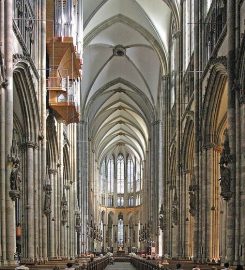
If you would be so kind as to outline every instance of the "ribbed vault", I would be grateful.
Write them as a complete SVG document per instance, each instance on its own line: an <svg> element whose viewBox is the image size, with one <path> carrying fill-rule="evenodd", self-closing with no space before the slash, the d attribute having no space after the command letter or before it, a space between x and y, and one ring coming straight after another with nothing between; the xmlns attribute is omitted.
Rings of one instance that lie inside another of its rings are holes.
<svg viewBox="0 0 245 270"><path fill-rule="evenodd" d="M82 89L82 118L88 122L89 128L89 137L92 142L92 149L99 163L107 155L126 152L135 156L140 160L146 160L146 152L149 147L150 132L152 124L157 118L157 107L161 85L161 77L168 72L168 43L171 23L174 19L176 27L178 27L178 1L146 0L84 0L84 58Z"/></svg>

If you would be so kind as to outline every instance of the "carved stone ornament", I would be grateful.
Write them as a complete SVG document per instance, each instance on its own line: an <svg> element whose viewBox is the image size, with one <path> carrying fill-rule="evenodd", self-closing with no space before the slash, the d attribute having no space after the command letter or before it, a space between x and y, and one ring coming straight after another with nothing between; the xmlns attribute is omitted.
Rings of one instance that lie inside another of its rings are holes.
<svg viewBox="0 0 245 270"><path fill-rule="evenodd" d="M221 191L220 195L226 200L228 201L232 196L231 187L231 173L229 165L232 160L230 152L229 142L228 133L226 129L225 135L224 146L223 150L221 154L220 163L220 183Z"/></svg>
<svg viewBox="0 0 245 270"><path fill-rule="evenodd" d="M45 181L44 189L45 193L44 206L44 213L46 216L50 215L51 211L51 195L52 189L49 176L48 173L47 173Z"/></svg>
<svg viewBox="0 0 245 270"><path fill-rule="evenodd" d="M12 162L12 168L10 176L10 190L9 195L13 201L20 197L21 189L21 178L22 176L20 167L20 163L18 147L16 137L16 133L14 130L13 135L12 144L11 148L11 152L9 156L9 161Z"/></svg>

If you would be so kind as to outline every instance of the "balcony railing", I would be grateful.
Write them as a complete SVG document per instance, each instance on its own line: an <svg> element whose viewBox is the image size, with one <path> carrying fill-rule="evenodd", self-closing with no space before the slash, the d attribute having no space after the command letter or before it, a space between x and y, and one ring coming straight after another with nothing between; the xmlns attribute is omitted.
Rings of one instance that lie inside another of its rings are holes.
<svg viewBox="0 0 245 270"><path fill-rule="evenodd" d="M69 81L69 78L64 78L60 77L58 71L56 74L52 75L53 77L50 76L47 81L47 89L49 92L49 105L54 111L55 112L58 119L63 121L67 124L71 123L75 123L79 121L79 112L78 114L79 108L78 101L77 101L75 93L76 93L74 83Z"/></svg>

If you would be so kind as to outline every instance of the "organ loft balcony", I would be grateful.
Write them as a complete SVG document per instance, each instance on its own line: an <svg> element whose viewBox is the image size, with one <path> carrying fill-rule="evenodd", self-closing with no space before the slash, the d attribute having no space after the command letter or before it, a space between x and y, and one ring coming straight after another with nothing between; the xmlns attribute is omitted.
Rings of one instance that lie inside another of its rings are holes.
<svg viewBox="0 0 245 270"><path fill-rule="evenodd" d="M53 37L47 44L47 50L49 58L49 64L51 71L48 78L47 87L49 94L49 107L53 109L55 113L58 120L63 121L67 124L73 123L77 123L79 120L78 106L76 98L76 93L79 87L75 83L76 79L81 78L81 70L82 62L80 56L76 51L76 46L74 46L72 37Z"/></svg>
<svg viewBox="0 0 245 270"><path fill-rule="evenodd" d="M47 88L49 96L49 107L53 110L58 121L62 121L67 125L71 123L79 123L79 104L76 102L75 87L68 78L64 78L60 77L59 73L57 71L57 75L53 74L48 78L47 83Z"/></svg>
<svg viewBox="0 0 245 270"><path fill-rule="evenodd" d="M47 25L46 40L48 60L48 67L49 73L47 79L47 86L49 102L49 106L54 112L57 119L67 124L79 122L79 98L80 80L82 76L82 59L81 55L82 51L82 36L79 30L79 26L76 21L79 21L79 14L75 11L78 7L70 0L58 0L56 1L47 1L47 9L46 13Z"/></svg>
<svg viewBox="0 0 245 270"><path fill-rule="evenodd" d="M49 58L49 64L51 68L59 70L60 76L63 78L68 77L71 79L75 79L79 77L81 77L82 64L82 60L79 53L77 51L73 41L73 37L63 36L61 37L54 37L51 39L47 40L47 50Z"/></svg>

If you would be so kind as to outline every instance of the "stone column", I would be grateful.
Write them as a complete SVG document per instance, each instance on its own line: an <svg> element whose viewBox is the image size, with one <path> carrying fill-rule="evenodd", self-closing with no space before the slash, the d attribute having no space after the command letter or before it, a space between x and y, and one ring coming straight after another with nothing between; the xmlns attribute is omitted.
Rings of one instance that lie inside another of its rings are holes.
<svg viewBox="0 0 245 270"><path fill-rule="evenodd" d="M54 211L51 215L54 219L53 223L54 225L54 256L56 259L58 255L57 252L59 241L59 225L57 217L58 215L59 210L60 212L60 207L58 199L58 184L59 186L58 179L59 179L58 174L58 170L55 169L54 180L54 185L53 183L54 190L51 192L55 195L53 196L54 200ZM60 152L64 150L63 149L62 147ZM57 168L57 163L56 166Z"/></svg>
<svg viewBox="0 0 245 270"><path fill-rule="evenodd" d="M46 117L47 119L46 110L46 0L41 0L41 16L40 27L41 39L40 54L39 56L41 60L40 71L41 94L41 126L42 132L41 136L43 137L41 145L41 180L44 182L46 178L46 168L47 164L46 159ZM47 254L47 216L42 212L42 256L44 260L47 260L48 255ZM42 210L44 206L44 201L45 195L42 188L41 197L42 195L41 204Z"/></svg>
<svg viewBox="0 0 245 270"><path fill-rule="evenodd" d="M27 190L27 203L26 207L27 217L27 234L26 232L27 238L27 258L30 260L34 260L34 225L35 227L34 220L34 188L33 190L34 184L34 171L33 164L34 166L33 159L33 152L35 145L35 143L29 141L26 143L27 149L27 186L26 184Z"/></svg>
<svg viewBox="0 0 245 270"><path fill-rule="evenodd" d="M181 217L179 214L184 208L182 210L182 193L181 172L182 168L181 153L181 103L182 103L181 99L181 95L180 86L181 88L180 79L180 66L180 62L181 64L180 57L181 57L180 52L180 32L176 32L175 34L174 32L173 42L175 43L176 51L175 49L176 60L176 64L175 62L176 68L176 83L175 87L176 97L176 181L175 185L178 203L177 209L178 213L178 222L176 232L177 233L176 238L177 242L175 246L176 248L175 252L176 256L181 257L182 255L182 231L181 233L182 221ZM170 103L170 98L169 101Z"/></svg>
<svg viewBox="0 0 245 270"><path fill-rule="evenodd" d="M228 123L229 143L231 155L232 160L230 164L231 176L231 190L233 194L232 198L228 201L227 240L227 260L234 263L235 257L235 241L236 243L235 234L236 222L235 203L236 171L236 155L235 157L236 149L236 116L235 112L236 106L236 96L234 84L235 82L235 61L236 57L235 48L235 20L236 16L235 12L236 6L233 0L227 0L227 27L228 49L227 67L228 75L228 108L227 117Z"/></svg>
<svg viewBox="0 0 245 270"><path fill-rule="evenodd" d="M200 122L199 116L200 114L199 109L199 105L200 79L199 81L200 73L199 74L200 67L200 61L199 63L200 55L200 16L200 0L195 0L194 3L194 61L194 107L195 105L194 112L194 173L198 188L201 187L202 183L199 183L200 179L199 174L199 167L200 159L199 161L200 149ZM195 219L194 224L194 243L193 254L194 258L200 258L200 242L199 219L199 192L197 192L197 210Z"/></svg>
<svg viewBox="0 0 245 270"><path fill-rule="evenodd" d="M240 204L241 210L240 208L241 214L240 226L241 230L241 241L240 239L241 244L240 249L239 247L241 257L240 258L241 262L243 260L244 262L245 258L245 244L244 246L245 240L245 234L244 230L245 218L245 185L244 181L241 181L240 187L241 189L241 200ZM240 168L241 172L241 179L245 179L245 154L244 156L245 150L245 100L243 100L241 106L241 120L240 124L241 136L241 153L243 153L241 156Z"/></svg>
<svg viewBox="0 0 245 270"><path fill-rule="evenodd" d="M40 152L41 146L41 142L42 138L40 135L39 140L37 153L38 157L37 164L38 173L37 186L36 185L37 191L37 195L38 199L37 203L38 215L38 234L39 252L39 259L42 259L42 215L43 211L42 198L43 187L42 180L42 167L41 160L42 162L41 154L41 150Z"/></svg>
<svg viewBox="0 0 245 270"><path fill-rule="evenodd" d="M88 251L88 238L86 232L87 234L87 222L89 221L88 206L88 163L87 165L88 157L88 139L87 122L83 121L82 120L79 124L78 141L78 162L79 166L78 177L79 185L78 183L79 190L78 188L79 196L79 206L81 210L81 220L82 228L81 233L83 234L84 238L84 251Z"/></svg>
<svg viewBox="0 0 245 270"><path fill-rule="evenodd" d="M164 177L163 179L164 171L164 164L165 160L163 159L164 149L164 144L163 137L164 139L163 126L163 119L164 101L163 97L164 97L163 91L165 91L161 84L161 92L159 105L160 107L159 119L160 117L159 127L159 131L158 129L159 135L159 154L158 158L159 160L158 181L157 180L158 186L158 198L159 196L158 205L158 214L157 219L159 225L159 217L161 206L162 205L164 205L164 201L163 203L164 197ZM159 234L157 241L157 251L160 257L163 255L163 236L162 229L164 229L159 227L161 226L157 226L156 231L157 236ZM166 207L166 206L167 205L163 206ZM163 80L162 83L163 85Z"/></svg>
<svg viewBox="0 0 245 270"><path fill-rule="evenodd" d="M152 239L157 245L158 243L159 223L159 211L162 203L160 195L162 195L162 169L161 165L162 159L162 138L161 134L162 130L161 120L157 120L154 124L154 149L156 149L152 152L156 154L155 155L153 163L155 167L154 171L153 190L155 195L153 201L154 201L152 215L153 224L151 224L152 232L151 230L152 238ZM157 250L158 249L158 245L157 246Z"/></svg>
<svg viewBox="0 0 245 270"><path fill-rule="evenodd" d="M0 136L0 179L5 179L5 86L4 82L0 81L0 131L1 129ZM0 217L1 228L0 231L0 261L4 263L6 260L6 228L5 205L5 181L1 181L0 188L0 210L1 208ZM5 20L4 15L4 1L0 1L0 37L1 49L0 53L3 54L4 50L4 24ZM5 74L0 73L1 79L5 80ZM3 60L1 56L0 56L2 60Z"/></svg>
<svg viewBox="0 0 245 270"><path fill-rule="evenodd" d="M162 238L163 245L162 250L163 255L165 254L169 254L168 249L168 239L169 241L167 230L167 211L168 207L167 202L167 191L168 185L167 183L169 179L168 178L168 147L169 143L168 128L169 120L168 122L169 102L168 96L169 88L169 76L163 76L162 81L163 102L162 107L163 105L162 114L162 119L163 123L162 128L162 136L163 152L162 156L164 157L162 168L163 172L162 189L163 194L162 198L164 207L165 208L164 217L164 222L163 220L164 225L163 229Z"/></svg>
<svg viewBox="0 0 245 270"><path fill-rule="evenodd" d="M206 171L205 176L202 180L202 183L206 183L201 185L204 186L204 191L202 205L204 205L203 213L204 217L204 221L202 229L203 235L203 241L202 245L204 248L204 253L203 255L206 260L211 258L211 246L212 238L211 240L212 232L212 225L211 212L213 197L213 192L212 185L213 181L217 181L217 179L213 179L214 168L213 164L214 162L213 151L213 144L210 144L205 146L205 165Z"/></svg>
<svg viewBox="0 0 245 270"><path fill-rule="evenodd" d="M240 91L240 98L237 92L236 105L236 163L236 188L235 192L236 196L236 203L235 201L236 207L236 231L235 236L236 240L235 253L235 262L238 264L243 264L244 258L242 254L242 250L244 249L243 233L244 229L242 219L244 206L243 206L242 202L244 199L244 194L245 196L244 190L242 187L242 183L244 178L242 178L242 170L241 168L243 163L242 162L242 147L242 124L243 126L242 119L241 101L241 91L240 87L238 87ZM236 24L235 30L236 40L236 53L240 49L240 45L241 31L240 27L241 23L241 14L242 10L241 8L242 2L235 1L234 5L236 6L235 16ZM240 62L237 58L236 64L237 78L237 82L238 80L239 73L240 67ZM244 83L243 86L244 88Z"/></svg>
<svg viewBox="0 0 245 270"><path fill-rule="evenodd" d="M4 44L4 60L5 65L6 79L8 83L5 89L5 154L4 152L5 160L5 179L6 180L2 179L3 183L5 180L5 198L6 214L5 218L6 222L6 258L9 264L14 263L14 255L16 248L15 225L15 203L11 199L9 195L10 185L9 181L12 166L12 162L9 161L8 156L10 153L12 141L13 125L13 44L12 46L13 38L13 20L12 22L13 14L13 0L10 0L6 3L5 1L4 10L5 15L4 18L5 22L4 33L5 37Z"/></svg>
<svg viewBox="0 0 245 270"><path fill-rule="evenodd" d="M60 151L60 163L58 163L57 168L57 208L56 215L57 233L57 255L58 257L62 255L61 248L63 244L63 242L61 239L62 232L61 231L62 226L61 224L61 220L60 203L62 195L63 177L63 151Z"/></svg>
<svg viewBox="0 0 245 270"><path fill-rule="evenodd" d="M54 193L55 185L55 176L56 170L54 169L49 169L50 181L52 189L51 196L51 210L49 228L49 252L49 258L54 258L55 256L55 228L54 223L55 215L54 217L55 211L55 204L54 200L55 192Z"/></svg>

